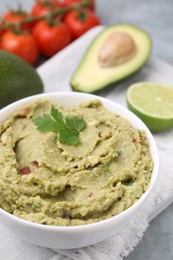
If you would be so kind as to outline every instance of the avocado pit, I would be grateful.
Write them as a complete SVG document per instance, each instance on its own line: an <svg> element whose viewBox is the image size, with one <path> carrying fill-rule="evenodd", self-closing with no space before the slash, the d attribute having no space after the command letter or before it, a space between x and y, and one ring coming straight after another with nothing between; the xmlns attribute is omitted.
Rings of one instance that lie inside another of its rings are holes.
<svg viewBox="0 0 173 260"><path fill-rule="evenodd" d="M119 32L114 32L109 35L103 43L99 52L98 58L99 66L103 68L107 68L116 66L124 63L131 59L135 54L136 50L136 46L134 41L132 37L127 33L126 32L118 31Z"/></svg>

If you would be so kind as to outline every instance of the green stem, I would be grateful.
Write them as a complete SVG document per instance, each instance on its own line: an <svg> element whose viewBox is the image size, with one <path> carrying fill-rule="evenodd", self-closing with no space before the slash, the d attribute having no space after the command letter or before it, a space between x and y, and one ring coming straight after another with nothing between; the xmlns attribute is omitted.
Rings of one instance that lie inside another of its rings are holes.
<svg viewBox="0 0 173 260"><path fill-rule="evenodd" d="M57 15L62 15L72 10L78 10L82 8L82 7L86 7L87 9L91 5L89 0L83 0L81 3L72 5L73 6L66 7L56 8L52 11L45 15L38 16L32 17L33 16L28 16L28 17L20 21L17 25L17 27L21 28L21 25L28 23L35 22L43 19L50 20L50 18L51 18ZM2 24L4 25L0 25L0 30L14 29L16 27L14 23L9 23L9 22L7 23Z"/></svg>
<svg viewBox="0 0 173 260"><path fill-rule="evenodd" d="M16 22L14 26L13 25L13 30L16 34L20 34L21 32L21 27L20 22Z"/></svg>
<svg viewBox="0 0 173 260"><path fill-rule="evenodd" d="M78 18L81 22L86 20L88 16L88 14L85 10L84 12L80 7L78 10Z"/></svg>

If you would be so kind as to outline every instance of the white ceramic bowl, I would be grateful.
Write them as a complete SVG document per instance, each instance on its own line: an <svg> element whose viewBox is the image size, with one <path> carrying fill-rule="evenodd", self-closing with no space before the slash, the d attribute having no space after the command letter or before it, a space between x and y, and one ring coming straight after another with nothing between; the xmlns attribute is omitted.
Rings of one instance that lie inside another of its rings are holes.
<svg viewBox="0 0 173 260"><path fill-rule="evenodd" d="M32 96L21 100L9 105L0 111L0 121L2 122L6 120L9 116L11 114L22 106L38 98L46 98L51 100L52 102L59 103L67 107L79 104L84 101L94 99L96 98L100 100L107 109L120 115L124 118L128 120L133 127L145 131L150 144L150 150L154 163L154 167L149 188L136 203L126 210L115 216L105 220L96 223L77 226L69 226L65 227L61 226L49 226L38 224L23 220L10 214L2 209L0 209L0 222L10 230L23 239L31 243L45 247L60 249L80 248L94 244L104 240L122 229L124 225L126 225L134 214L136 214L143 203L151 191L158 175L158 154L156 145L153 136L143 122L131 112L125 108L109 100L95 95L71 92L60 93L51 93Z"/></svg>

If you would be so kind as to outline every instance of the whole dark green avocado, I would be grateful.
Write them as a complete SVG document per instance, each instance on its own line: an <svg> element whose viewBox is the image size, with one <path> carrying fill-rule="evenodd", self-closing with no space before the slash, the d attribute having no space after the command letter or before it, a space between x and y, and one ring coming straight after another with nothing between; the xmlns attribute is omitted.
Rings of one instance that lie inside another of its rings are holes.
<svg viewBox="0 0 173 260"><path fill-rule="evenodd" d="M7 105L13 102L28 96L34 95L43 92L43 84L41 79L34 67L33 67L22 59L17 56L2 50L0 50L0 108L2 108Z"/></svg>

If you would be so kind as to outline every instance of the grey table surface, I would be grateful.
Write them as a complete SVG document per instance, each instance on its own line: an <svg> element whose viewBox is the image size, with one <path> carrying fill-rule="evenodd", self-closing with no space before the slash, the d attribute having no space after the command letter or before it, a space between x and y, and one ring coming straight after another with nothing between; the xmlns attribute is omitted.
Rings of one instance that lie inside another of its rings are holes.
<svg viewBox="0 0 173 260"><path fill-rule="evenodd" d="M173 0L147 0L143 1L137 0L96 0L96 11L100 18L103 25L107 25L124 22L134 24L141 27L151 34L153 41L153 51L152 55L160 58L172 64L173 64ZM151 222L149 227L144 236L142 241L126 259L129 260L169 260L173 259L173 205L168 208L155 219ZM19 2L23 5L24 9L29 10L34 0L0 0L0 14L3 14L7 10L7 6L16 7Z"/></svg>

